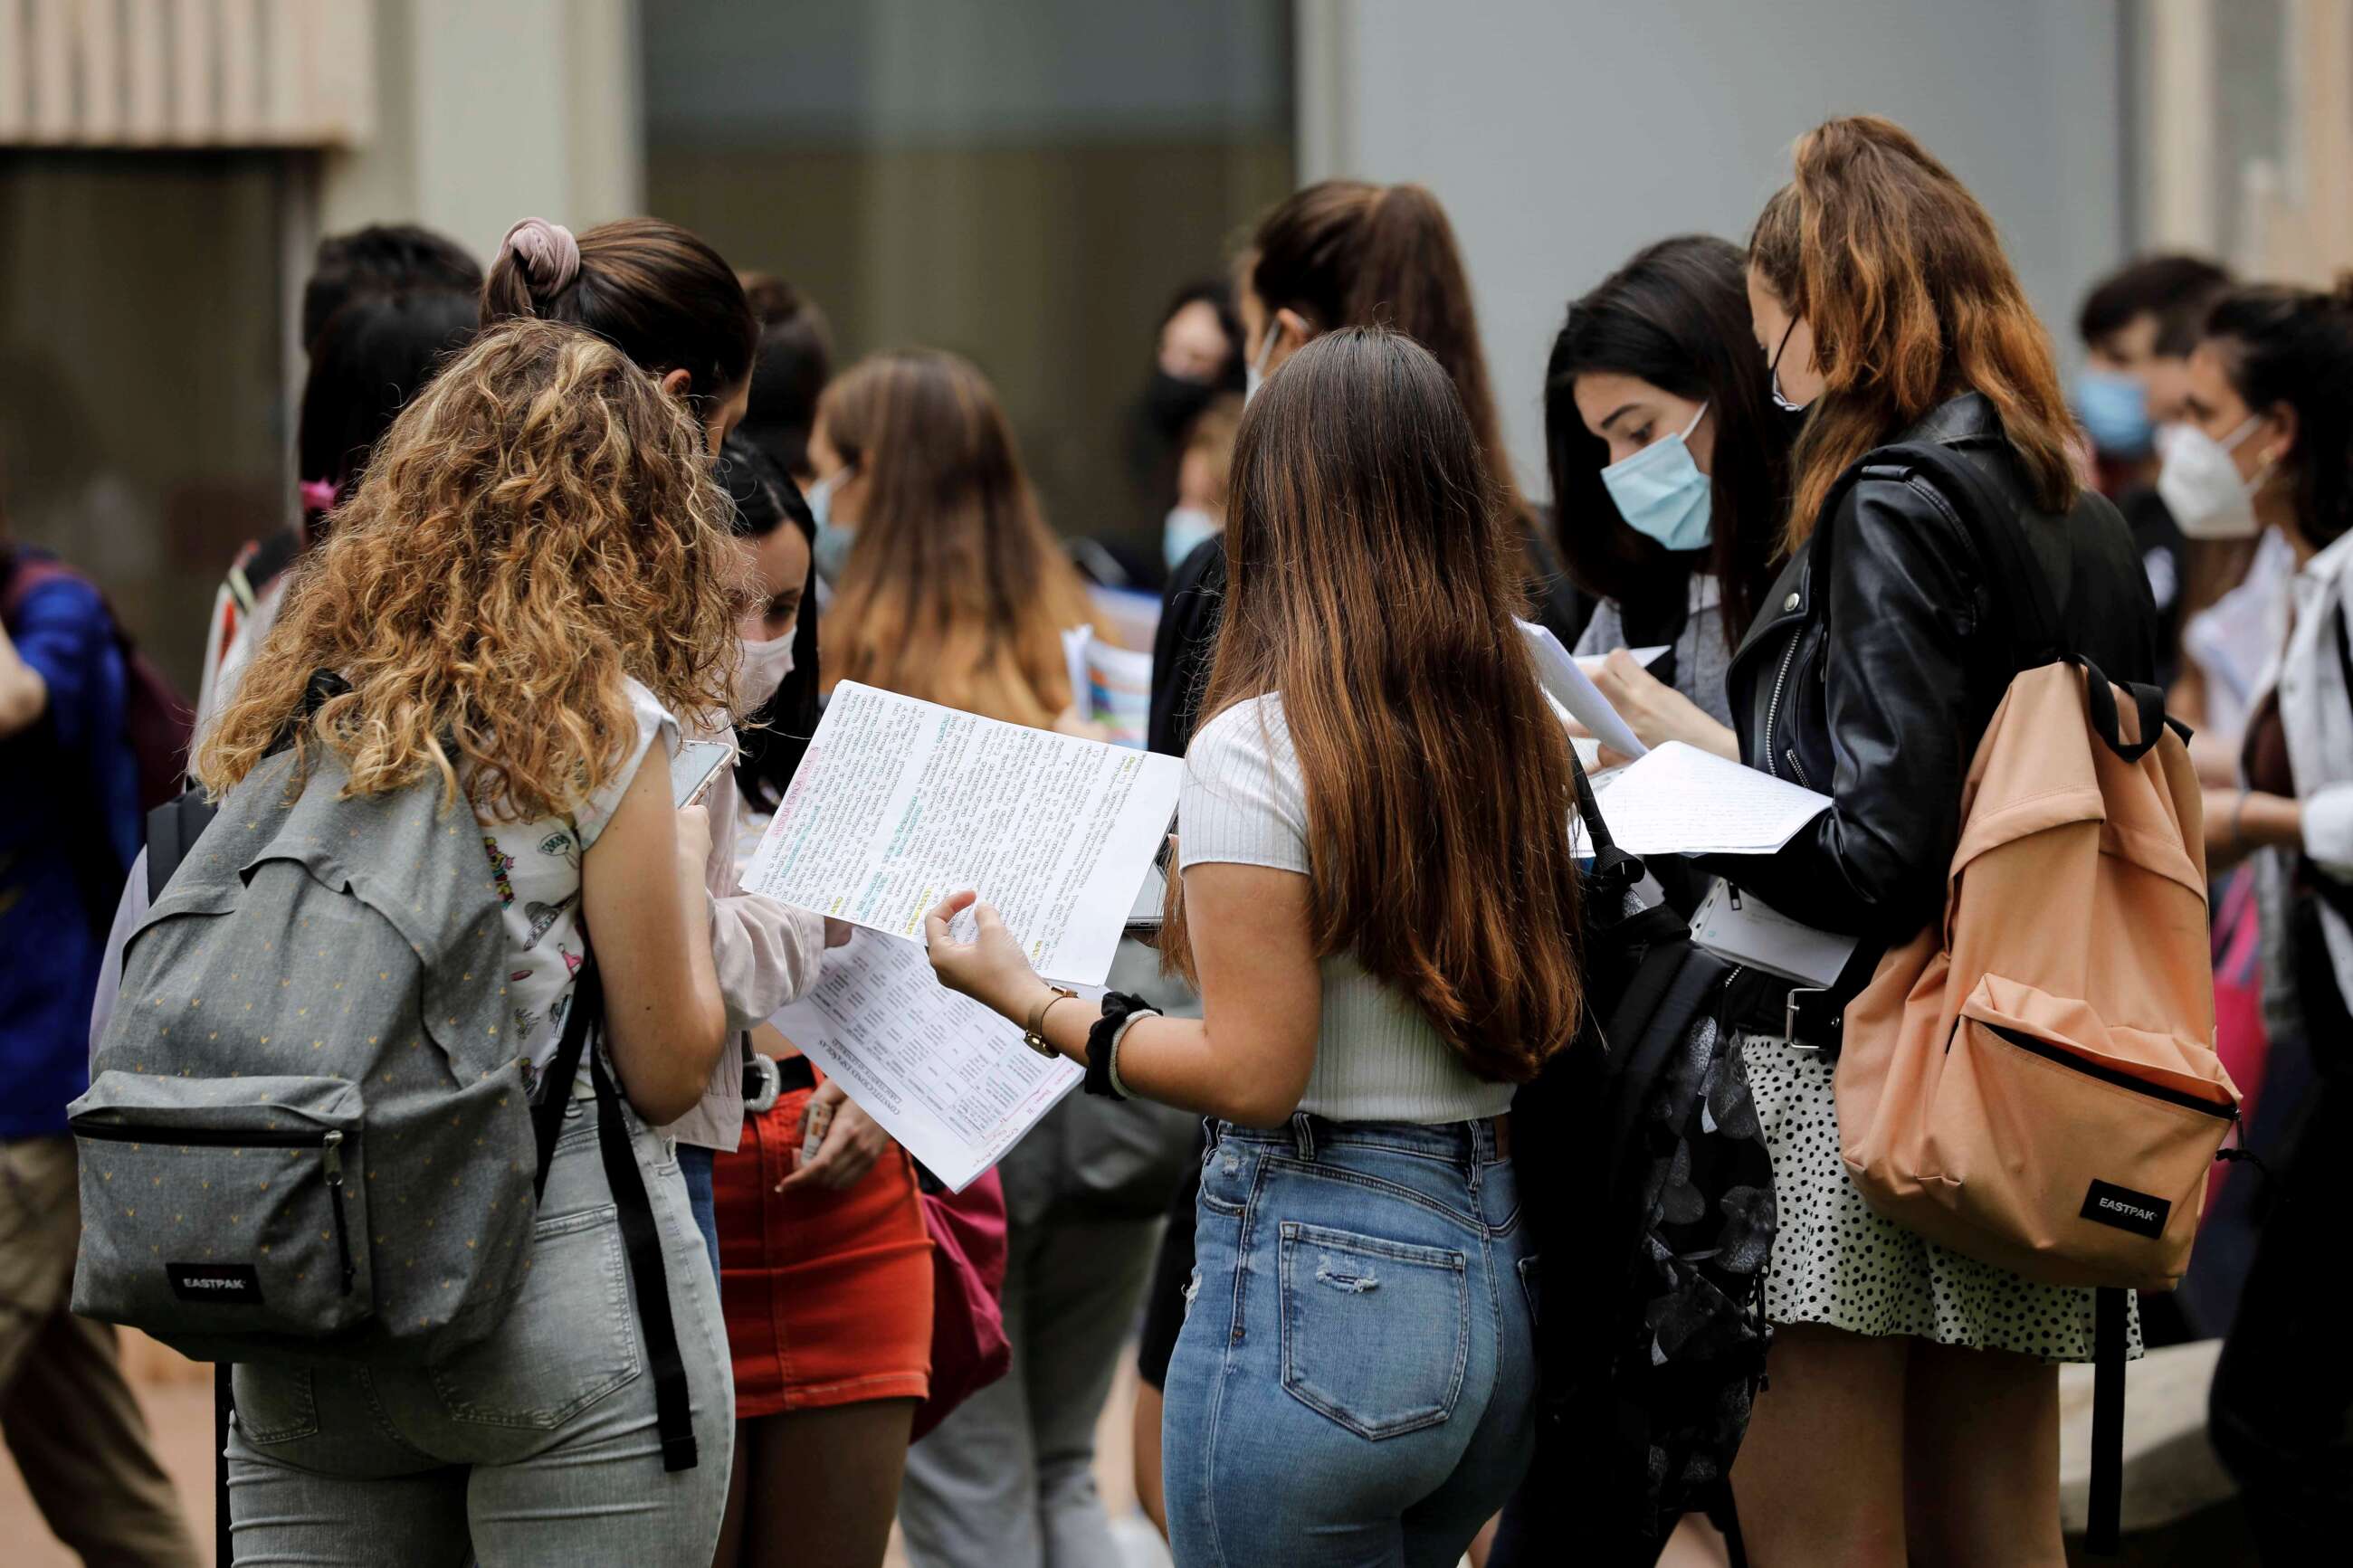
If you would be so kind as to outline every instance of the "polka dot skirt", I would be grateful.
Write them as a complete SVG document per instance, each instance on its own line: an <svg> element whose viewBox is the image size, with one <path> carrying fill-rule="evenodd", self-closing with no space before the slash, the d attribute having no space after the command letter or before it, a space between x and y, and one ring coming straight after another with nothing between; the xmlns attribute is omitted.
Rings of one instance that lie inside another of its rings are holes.
<svg viewBox="0 0 2353 1568"><path fill-rule="evenodd" d="M1766 1316L1775 1323L1817 1323L1870 1336L1905 1335L1964 1348L2012 1352L2054 1362L2089 1362L2094 1340L2094 1290L2041 1284L1946 1249L1869 1209L1839 1155L1832 1061L1768 1036L1744 1036L1744 1057L1772 1162L1780 1226L1767 1280ZM2137 1301L2129 1321L2130 1354L2141 1353Z"/></svg>

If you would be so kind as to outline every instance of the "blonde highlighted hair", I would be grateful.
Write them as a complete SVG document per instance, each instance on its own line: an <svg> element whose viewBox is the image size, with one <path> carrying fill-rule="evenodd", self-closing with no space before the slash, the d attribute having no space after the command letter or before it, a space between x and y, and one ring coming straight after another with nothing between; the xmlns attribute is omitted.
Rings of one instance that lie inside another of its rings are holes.
<svg viewBox="0 0 2353 1568"><path fill-rule="evenodd" d="M850 679L1009 722L1048 727L1073 700L1060 633L1092 617L1086 588L1041 517L994 390L971 363L944 352L884 353L863 361L827 388L816 416L828 444L863 484L854 544L822 629L826 686Z"/></svg>
<svg viewBox="0 0 2353 1568"><path fill-rule="evenodd" d="M1955 395L1975 390L1991 402L2039 506L2056 514L2072 505L2078 489L2069 446L2073 432L2048 334L2029 303L1989 216L1972 194L1907 131L1883 117L1859 115L1829 120L1797 142L1793 179L1768 201L1750 238L1749 265L1789 314L1810 321L1822 385L1791 455L1792 501L1784 542L1792 551L1810 534L1829 491L1843 470Z"/></svg>
<svg viewBox="0 0 2353 1568"><path fill-rule="evenodd" d="M700 717L723 712L736 656L733 623L743 586L700 426L619 350L578 328L522 320L488 329L423 390L391 426L329 539L297 569L280 618L197 754L197 776L217 796L237 784L290 731L303 753L297 775L307 775L323 747L343 761L352 795L385 793L435 775L487 816L517 821L563 814L611 780L634 728L624 677L641 680L671 712ZM298 725L312 672L337 671L351 686Z"/></svg>

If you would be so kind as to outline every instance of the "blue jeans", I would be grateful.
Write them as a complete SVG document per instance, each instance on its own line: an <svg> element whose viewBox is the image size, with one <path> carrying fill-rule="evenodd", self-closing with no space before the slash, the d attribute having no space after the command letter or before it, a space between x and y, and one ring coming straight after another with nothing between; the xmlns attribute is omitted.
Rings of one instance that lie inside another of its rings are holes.
<svg viewBox="0 0 2353 1568"><path fill-rule="evenodd" d="M660 1240L668 1295L688 1378L699 1465L665 1473L656 1434L656 1399L615 1205L597 1142L596 1101L575 1099L566 1109L533 1240L532 1268L514 1303L491 1337L439 1363L413 1366L332 1362L239 1363L234 1370L235 1416L227 1454L237 1564L387 1568L478 1562L483 1568L567 1568L579 1563L708 1564L716 1544L729 1482L734 1424L733 1383L714 1283L665 1141L626 1111Z"/></svg>
<svg viewBox="0 0 2353 1568"><path fill-rule="evenodd" d="M705 1244L714 1282L721 1277L719 1247L716 1230L714 1180L715 1152L712 1149L681 1143L677 1146L678 1163L684 1178L690 1210Z"/></svg>
<svg viewBox="0 0 2353 1568"><path fill-rule="evenodd" d="M1273 1131L1217 1125L1203 1164L1192 1300L1167 1374L1164 1424L1165 1479L1172 1549L1179 1568L1451 1564L1518 1483L1534 1452L1537 1373L1533 1339L1535 1269L1510 1161L1496 1154L1494 1123L1337 1123L1303 1115Z"/></svg>

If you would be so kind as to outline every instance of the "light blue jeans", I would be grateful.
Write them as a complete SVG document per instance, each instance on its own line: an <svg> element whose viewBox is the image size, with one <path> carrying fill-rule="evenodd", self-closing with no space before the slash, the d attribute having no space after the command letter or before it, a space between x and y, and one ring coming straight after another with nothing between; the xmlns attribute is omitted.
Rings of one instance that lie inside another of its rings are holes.
<svg viewBox="0 0 2353 1568"><path fill-rule="evenodd" d="M1493 1123L1336 1123L1303 1115L1271 1132L1218 1124L1204 1160L1192 1303L1166 1376L1163 1466L1172 1546L1179 1568L1450 1567L1516 1486L1533 1454L1535 1435L1535 1271L1510 1160L1497 1156Z"/></svg>
<svg viewBox="0 0 2353 1568"><path fill-rule="evenodd" d="M688 1378L699 1465L666 1474L656 1428L655 1394L617 1215L596 1139L596 1102L575 1098L567 1110L535 1229L531 1271L515 1304L491 1337L442 1363L416 1367L258 1363L237 1365L229 1458L236 1563L343 1568L554 1568L583 1563L708 1564L714 1550L730 1476L734 1391L714 1281L671 1147L630 1115L633 1149L653 1208L678 1339Z"/></svg>

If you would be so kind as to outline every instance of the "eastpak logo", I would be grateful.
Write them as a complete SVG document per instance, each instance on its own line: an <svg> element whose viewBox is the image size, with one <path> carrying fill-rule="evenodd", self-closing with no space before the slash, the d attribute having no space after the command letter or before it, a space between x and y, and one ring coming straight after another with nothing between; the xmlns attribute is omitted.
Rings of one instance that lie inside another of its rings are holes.
<svg viewBox="0 0 2353 1568"><path fill-rule="evenodd" d="M2163 1237L2171 1206L2168 1200L2094 1179L2090 1184L2079 1217L2153 1239Z"/></svg>
<svg viewBox="0 0 2353 1568"><path fill-rule="evenodd" d="M165 1263L166 1274L174 1294L180 1300L215 1305L259 1305L263 1300L256 1268L248 1264L221 1264Z"/></svg>

